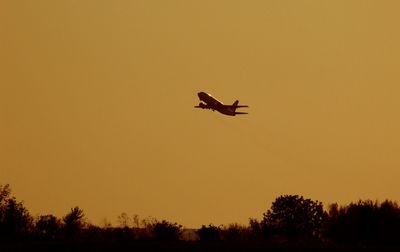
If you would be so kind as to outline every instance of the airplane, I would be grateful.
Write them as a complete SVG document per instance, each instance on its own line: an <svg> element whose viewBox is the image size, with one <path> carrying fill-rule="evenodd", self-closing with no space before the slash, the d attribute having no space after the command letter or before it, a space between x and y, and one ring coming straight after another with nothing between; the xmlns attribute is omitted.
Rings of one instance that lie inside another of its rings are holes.
<svg viewBox="0 0 400 252"><path fill-rule="evenodd" d="M216 110L221 113L226 115L233 116L237 115L238 114L249 114L245 112L236 112L236 109L242 107L249 107L246 105L240 105L239 107L238 102L240 101L236 100L232 105L224 105L224 104L213 97L211 95L204 92L199 92L197 95L202 102L200 102L198 106L194 106L195 108L210 109L214 111Z"/></svg>

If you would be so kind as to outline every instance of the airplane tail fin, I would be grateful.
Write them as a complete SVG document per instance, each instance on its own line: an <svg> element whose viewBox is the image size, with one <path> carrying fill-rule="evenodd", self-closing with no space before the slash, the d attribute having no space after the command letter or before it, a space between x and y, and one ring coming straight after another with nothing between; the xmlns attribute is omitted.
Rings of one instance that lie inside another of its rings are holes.
<svg viewBox="0 0 400 252"><path fill-rule="evenodd" d="M237 106L239 102L237 99L232 105L233 110L236 111L237 107Z"/></svg>
<svg viewBox="0 0 400 252"><path fill-rule="evenodd" d="M236 112L237 107L238 108L245 107L249 107L246 105L238 105L239 101L237 99L231 106L231 108L235 114L248 114L244 112Z"/></svg>

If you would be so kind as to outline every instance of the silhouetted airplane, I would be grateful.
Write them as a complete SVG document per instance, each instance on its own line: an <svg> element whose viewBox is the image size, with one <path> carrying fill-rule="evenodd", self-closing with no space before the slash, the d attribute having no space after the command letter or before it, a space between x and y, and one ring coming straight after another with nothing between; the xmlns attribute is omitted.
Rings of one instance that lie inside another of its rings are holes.
<svg viewBox="0 0 400 252"><path fill-rule="evenodd" d="M209 94L208 94L204 92L199 92L198 95L199 99L205 103L200 102L198 106L193 106L196 108L209 109L216 110L221 113L227 115L234 116L237 114L247 114L249 113L241 112L236 112L236 109L242 107L249 107L245 105L238 106L238 102L240 101L236 100L232 105L225 105L221 102L217 100Z"/></svg>

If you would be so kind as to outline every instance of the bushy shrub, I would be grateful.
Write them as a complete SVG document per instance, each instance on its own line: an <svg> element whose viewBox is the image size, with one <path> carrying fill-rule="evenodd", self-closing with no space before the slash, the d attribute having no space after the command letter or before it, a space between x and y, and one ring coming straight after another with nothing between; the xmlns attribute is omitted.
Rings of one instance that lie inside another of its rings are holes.
<svg viewBox="0 0 400 252"><path fill-rule="evenodd" d="M43 216L39 216L39 217L35 224L36 231L43 237L50 238L54 239L59 233L61 228L61 223L59 219L52 215L41 215Z"/></svg>
<svg viewBox="0 0 400 252"><path fill-rule="evenodd" d="M202 225L202 227L201 228L197 230L198 236L199 234L200 241L204 242L207 241L217 241L221 240L220 235L221 229L211 224L207 225L209 226Z"/></svg>
<svg viewBox="0 0 400 252"><path fill-rule="evenodd" d="M152 224L151 225L151 231L154 236L155 239L161 241L174 241L179 240L180 236L182 232L182 225L180 225L176 223L172 223L165 220L163 220L160 222L158 221Z"/></svg>

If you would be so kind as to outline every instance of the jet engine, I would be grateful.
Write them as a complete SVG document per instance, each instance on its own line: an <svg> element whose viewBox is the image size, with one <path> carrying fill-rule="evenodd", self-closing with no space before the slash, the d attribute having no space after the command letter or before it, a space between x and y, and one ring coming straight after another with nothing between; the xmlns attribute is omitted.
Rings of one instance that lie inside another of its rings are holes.
<svg viewBox="0 0 400 252"><path fill-rule="evenodd" d="M206 104L200 102L199 105L199 107L204 109L205 107L206 109Z"/></svg>

